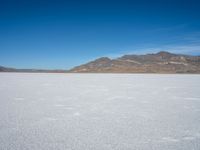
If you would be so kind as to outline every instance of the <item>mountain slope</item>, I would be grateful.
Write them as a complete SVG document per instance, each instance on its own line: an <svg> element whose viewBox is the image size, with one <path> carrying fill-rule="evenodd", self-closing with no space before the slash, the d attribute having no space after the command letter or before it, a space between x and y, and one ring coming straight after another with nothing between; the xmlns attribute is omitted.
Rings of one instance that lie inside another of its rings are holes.
<svg viewBox="0 0 200 150"><path fill-rule="evenodd" d="M69 72L76 73L107 73L200 73L200 56L194 56L175 54L170 53L168 52L162 51L160 52L155 54L137 55L125 55L116 59L112 59L105 57L100 58L83 65L78 66L71 69Z"/></svg>

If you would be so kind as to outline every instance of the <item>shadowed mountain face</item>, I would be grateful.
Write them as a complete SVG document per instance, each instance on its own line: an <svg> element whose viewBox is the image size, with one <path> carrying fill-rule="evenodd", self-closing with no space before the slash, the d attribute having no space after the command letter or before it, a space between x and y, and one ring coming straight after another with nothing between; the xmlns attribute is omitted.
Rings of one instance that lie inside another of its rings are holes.
<svg viewBox="0 0 200 150"><path fill-rule="evenodd" d="M63 73L68 71L62 70L50 70L36 69L21 69L11 68L0 66L0 72L23 72L38 73Z"/></svg>
<svg viewBox="0 0 200 150"><path fill-rule="evenodd" d="M1 66L0 67L0 72L12 72L16 70L13 68L9 68Z"/></svg>
<svg viewBox="0 0 200 150"><path fill-rule="evenodd" d="M70 70L69 71L69 72L80 73L111 73L200 73L200 56L192 56L186 55L174 54L167 52L162 51L160 52L155 54L137 55L125 55L116 59L110 59L106 57L103 57L95 60L83 65L78 66Z"/></svg>

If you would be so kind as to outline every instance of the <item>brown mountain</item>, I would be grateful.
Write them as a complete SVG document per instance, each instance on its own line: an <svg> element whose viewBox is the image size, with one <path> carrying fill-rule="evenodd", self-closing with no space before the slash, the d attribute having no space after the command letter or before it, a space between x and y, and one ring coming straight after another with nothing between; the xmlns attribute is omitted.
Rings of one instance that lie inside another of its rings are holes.
<svg viewBox="0 0 200 150"><path fill-rule="evenodd" d="M162 51L160 52L155 54L137 55L125 55L116 59L112 59L105 57L100 58L85 64L73 68L68 72L77 73L200 73L200 56L193 56L169 53L169 52Z"/></svg>

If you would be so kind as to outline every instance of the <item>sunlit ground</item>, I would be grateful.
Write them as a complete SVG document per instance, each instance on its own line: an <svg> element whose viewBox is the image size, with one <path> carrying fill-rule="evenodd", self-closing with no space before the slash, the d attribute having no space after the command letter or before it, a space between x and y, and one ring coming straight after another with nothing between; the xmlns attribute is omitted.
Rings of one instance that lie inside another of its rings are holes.
<svg viewBox="0 0 200 150"><path fill-rule="evenodd" d="M13 73L0 73L0 149L5 150L104 150L177 150L200 150L200 75L168 75L138 74L65 74Z"/></svg>

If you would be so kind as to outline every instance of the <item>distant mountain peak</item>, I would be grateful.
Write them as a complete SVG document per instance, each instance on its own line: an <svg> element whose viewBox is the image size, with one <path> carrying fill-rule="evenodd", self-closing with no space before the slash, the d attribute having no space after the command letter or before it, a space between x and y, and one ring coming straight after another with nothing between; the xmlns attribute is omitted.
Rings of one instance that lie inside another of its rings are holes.
<svg viewBox="0 0 200 150"><path fill-rule="evenodd" d="M112 60L108 57L102 57L95 60L96 61L110 61Z"/></svg>
<svg viewBox="0 0 200 150"><path fill-rule="evenodd" d="M172 53L165 51L161 51L156 54L160 55L171 55Z"/></svg>
<svg viewBox="0 0 200 150"><path fill-rule="evenodd" d="M174 57L178 55L165 51L161 51L155 54L156 55L162 57L164 59L171 59L169 58Z"/></svg>

